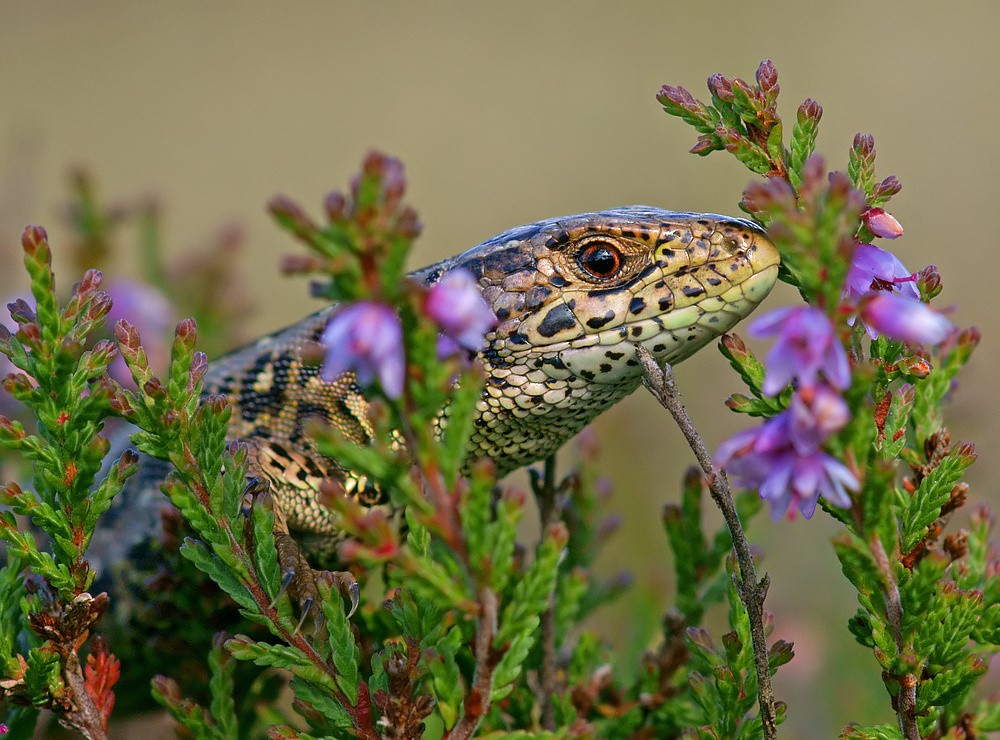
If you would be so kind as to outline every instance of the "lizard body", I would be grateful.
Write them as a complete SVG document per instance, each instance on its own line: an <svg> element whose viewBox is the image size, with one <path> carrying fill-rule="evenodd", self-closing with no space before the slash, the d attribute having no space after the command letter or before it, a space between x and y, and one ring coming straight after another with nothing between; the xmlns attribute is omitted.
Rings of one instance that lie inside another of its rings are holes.
<svg viewBox="0 0 1000 740"><path fill-rule="evenodd" d="M470 271L499 322L480 354L487 375L468 458L491 457L501 475L550 455L591 420L637 388L642 378L634 347L641 343L661 362L677 363L726 331L751 312L769 292L777 276L778 254L760 229L749 221L711 214L683 213L637 206L547 220L509 230L457 256L412 273L411 277L430 286L451 269ZM348 493L371 505L383 502L379 491L335 462L318 454L303 431L304 420L318 414L361 445L370 437L365 398L349 373L330 383L321 381L316 364L303 360L303 347L318 340L336 306L329 306L293 325L215 360L206 376L205 393L223 393L234 407L229 432L250 444L253 471L268 481L290 532L308 538L337 538L335 515L318 503L317 483L326 476L339 477Z"/></svg>

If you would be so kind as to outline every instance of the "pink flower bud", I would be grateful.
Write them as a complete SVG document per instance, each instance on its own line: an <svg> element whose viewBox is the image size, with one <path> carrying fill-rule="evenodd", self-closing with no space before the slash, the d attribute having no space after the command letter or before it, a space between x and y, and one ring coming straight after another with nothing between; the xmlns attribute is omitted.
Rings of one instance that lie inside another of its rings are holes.
<svg viewBox="0 0 1000 740"><path fill-rule="evenodd" d="M895 217L880 208L870 208L862 214L862 220L866 228L875 236L890 239L896 239L904 233L903 228Z"/></svg>

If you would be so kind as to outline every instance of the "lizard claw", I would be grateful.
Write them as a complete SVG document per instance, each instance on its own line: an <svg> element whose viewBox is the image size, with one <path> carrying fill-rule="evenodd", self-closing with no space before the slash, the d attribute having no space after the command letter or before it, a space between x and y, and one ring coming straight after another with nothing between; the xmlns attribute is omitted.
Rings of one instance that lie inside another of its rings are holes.
<svg viewBox="0 0 1000 740"><path fill-rule="evenodd" d="M347 571L324 571L317 573L317 577L322 579L328 585L332 588L336 588L340 595L349 599L351 606L346 615L348 619L354 614L357 609L360 602L360 588L358 583L353 574Z"/></svg>
<svg viewBox="0 0 1000 740"><path fill-rule="evenodd" d="M283 567L282 588L274 599L276 600L286 591L300 609L301 615L299 623L296 629L296 634L306 621L315 604L320 599L319 582L334 588L340 595L349 599L351 605L346 618L352 617L360 604L360 587L355 577L348 571L314 570L305 559L295 541L287 533L275 532L275 538L278 549L279 559ZM317 630L323 623L322 611L318 611L315 619Z"/></svg>
<svg viewBox="0 0 1000 740"><path fill-rule="evenodd" d="M300 601L301 614L300 618L292 635L297 635L301 630L309 615L314 602L312 595L305 597L301 603Z"/></svg>
<svg viewBox="0 0 1000 740"><path fill-rule="evenodd" d="M281 597L285 594L295 575L294 569L291 569L284 572L279 590L269 604L269 609L274 609Z"/></svg>
<svg viewBox="0 0 1000 740"><path fill-rule="evenodd" d="M351 608L347 614L347 618L350 619L357 610L360 600L360 589L358 583L355 581L349 585L349 591L351 602Z"/></svg>
<svg viewBox="0 0 1000 740"><path fill-rule="evenodd" d="M282 575L280 588L269 605L272 609L285 594L297 605L301 617L295 629L296 635L314 611L313 607L320 597L318 583L322 581L350 600L349 618L354 614L360 602L360 587L353 575L346 571L314 570L304 556L298 543L284 527L284 520L266 484L256 478L249 478L244 495L243 509L247 519L246 531L248 536L252 536L252 529L249 524L251 506L264 505L273 508L276 514L274 539ZM314 619L317 631L321 628L323 620L321 609Z"/></svg>

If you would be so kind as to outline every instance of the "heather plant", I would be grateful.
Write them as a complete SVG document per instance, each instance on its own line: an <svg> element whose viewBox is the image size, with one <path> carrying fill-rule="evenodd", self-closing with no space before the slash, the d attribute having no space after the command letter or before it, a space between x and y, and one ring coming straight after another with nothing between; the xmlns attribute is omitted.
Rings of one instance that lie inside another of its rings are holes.
<svg viewBox="0 0 1000 740"><path fill-rule="evenodd" d="M337 572L316 571L311 602L281 563L271 494L249 469L246 446L225 440L229 409L221 398L201 395L206 363L197 327L223 332L225 308L192 306L198 319L179 322L164 373L151 367L150 336L128 315L113 326L116 343L96 339L112 307L98 272L90 270L62 304L55 289L46 234L31 226L22 238L33 299L10 304L17 332L0 331L0 348L14 366L3 387L29 410L36 429L3 419L0 444L31 462L31 482L3 487L0 529L9 561L0 571L0 691L6 732L29 734L41 708L89 738L105 736L118 682L129 682L131 666L94 633L110 600L95 594L86 549L102 515L137 464L130 450L102 473L105 421L123 418L137 427L131 442L141 452L170 462L163 490L184 521L169 531L173 552L204 575L187 581L201 594L206 576L228 604L234 622L213 640L205 629L205 681L194 697L170 675L154 679L153 696L195 737L703 737L773 737L786 712L770 691L770 676L793 656L789 642L767 641L775 622L762 608L768 579L758 579L743 529L766 503L777 528L783 517L822 511L844 525L832 548L858 595L859 609L847 626L881 673L895 722L842 730L845 738L971 737L1000 728L1000 705L975 693L1000 637L1000 568L986 508L977 508L967 529L944 535L945 526L969 496L961 475L975 457L971 444L952 443L941 413L954 379L979 339L975 330L958 330L928 305L942 286L933 266L914 273L873 240L900 237L903 229L884 207L900 187L894 177L876 181L872 137L856 137L846 171L828 174L813 151L822 108L810 100L800 106L786 146L777 107L777 73L765 61L752 84L714 74L709 105L679 87L664 86L657 100L700 132L694 153L728 150L757 175L739 205L767 231L782 253L782 278L798 288L805 305L780 309L751 323L750 333L776 340L763 363L732 333L719 346L749 390L730 397L727 406L764 422L725 441L713 460L677 401L670 370L642 356L648 387L680 424L700 465L684 474L680 502L664 506L663 523L677 581L676 605L663 617L661 634L636 664L623 665L583 621L624 590L621 578L599 579L593 564L614 527L608 482L601 478L593 434L580 435L580 465L559 477L553 456L531 471L529 492L498 481L490 461L465 458L484 375L474 355L496 322L467 273L452 272L429 289L406 276L407 255L420 229L398 160L373 152L347 190L326 197L322 223L286 197L271 202L274 219L309 251L285 259L285 272L313 276L312 294L342 305L309 355L327 378L352 370L371 403L372 442L360 447L319 422L310 430L320 450L384 491L392 507L365 508L330 479L319 493L344 523ZM88 190L79 190L81 234L109 223ZM706 532L701 520L706 490L726 516L725 528ZM518 525L533 501L542 524L537 540L526 539ZM705 626L706 612L722 607L728 628L714 637ZM224 279L217 266L188 272L218 290ZM170 294L152 248L146 276ZM129 377L111 372L117 349ZM724 469L743 492L733 498ZM284 685L294 701L278 700Z"/></svg>
<svg viewBox="0 0 1000 740"><path fill-rule="evenodd" d="M980 339L976 329L958 330L928 304L943 288L934 265L912 273L891 253L871 244L876 238L897 239L904 229L883 207L901 190L896 177L876 178L874 137L858 133L849 151L847 170L825 173L823 161L813 153L822 108L809 99L799 107L787 149L776 105L779 89L775 67L764 61L753 84L715 74L709 78L710 106L698 101L684 88L664 85L658 97L666 112L690 123L701 135L692 151L701 155L724 149L766 179L749 184L739 205L769 232L781 252L783 280L797 287L806 305L781 309L750 324L750 334L777 339L763 364L732 334L720 346L751 394L734 394L726 404L735 411L766 419L761 426L737 434L721 446L715 460L739 486L758 490L776 520L798 509L808 519L818 504L845 527L832 544L846 578L857 589L859 609L847 626L857 642L873 651L897 722L875 727L847 727L844 737L969 737L1000 728L1000 704L976 700L974 691L1000 641L1000 588L997 553L988 540L993 518L982 506L971 515L970 528L943 535L952 514L967 503L968 487L960 478L976 457L971 443L953 443L942 412L954 379Z"/></svg>

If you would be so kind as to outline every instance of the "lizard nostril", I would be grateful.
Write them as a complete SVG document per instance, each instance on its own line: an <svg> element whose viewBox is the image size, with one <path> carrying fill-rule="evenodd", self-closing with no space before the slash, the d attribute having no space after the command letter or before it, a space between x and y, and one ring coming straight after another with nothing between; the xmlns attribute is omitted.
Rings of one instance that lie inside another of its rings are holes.
<svg viewBox="0 0 1000 740"><path fill-rule="evenodd" d="M722 244L723 248L727 251L730 256L735 256L740 255L745 256L747 252L747 245L734 238L729 237L723 240Z"/></svg>

